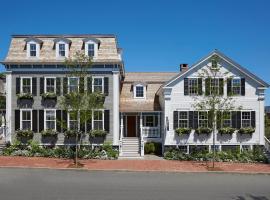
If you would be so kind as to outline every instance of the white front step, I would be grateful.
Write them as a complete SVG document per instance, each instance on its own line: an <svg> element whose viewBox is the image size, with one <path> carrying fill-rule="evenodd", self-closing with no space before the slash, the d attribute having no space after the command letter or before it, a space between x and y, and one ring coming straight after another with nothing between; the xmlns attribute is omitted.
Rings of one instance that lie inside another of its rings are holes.
<svg viewBox="0 0 270 200"><path fill-rule="evenodd" d="M122 153L121 157L130 158L141 157L140 152L140 143L139 138L134 138L134 137L132 138L123 138L122 141Z"/></svg>

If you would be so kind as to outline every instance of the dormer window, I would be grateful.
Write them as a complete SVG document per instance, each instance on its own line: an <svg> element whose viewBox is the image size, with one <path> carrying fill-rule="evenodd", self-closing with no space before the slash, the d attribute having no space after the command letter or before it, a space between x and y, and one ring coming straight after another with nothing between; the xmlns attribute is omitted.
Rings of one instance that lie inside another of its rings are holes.
<svg viewBox="0 0 270 200"><path fill-rule="evenodd" d="M98 55L98 49L100 42L98 39L94 38L86 38L82 41L84 42L85 54L86 55L94 59L96 59Z"/></svg>
<svg viewBox="0 0 270 200"><path fill-rule="evenodd" d="M65 44L60 43L59 46L59 56L64 57L65 57L65 51L66 53L65 48Z"/></svg>
<svg viewBox="0 0 270 200"><path fill-rule="evenodd" d="M32 57L36 57L37 54L36 49L36 44L30 44L30 56Z"/></svg>
<svg viewBox="0 0 270 200"><path fill-rule="evenodd" d="M55 42L56 58L67 58L69 55L69 47L71 43L71 40L70 40L66 38L57 38L53 41Z"/></svg>
<svg viewBox="0 0 270 200"><path fill-rule="evenodd" d="M36 38L32 37L25 39L26 44L27 56L29 58L39 58L41 45L42 43L42 41Z"/></svg>
<svg viewBox="0 0 270 200"><path fill-rule="evenodd" d="M138 84L134 86L134 98L145 98L145 95L146 91L145 86L141 84Z"/></svg>

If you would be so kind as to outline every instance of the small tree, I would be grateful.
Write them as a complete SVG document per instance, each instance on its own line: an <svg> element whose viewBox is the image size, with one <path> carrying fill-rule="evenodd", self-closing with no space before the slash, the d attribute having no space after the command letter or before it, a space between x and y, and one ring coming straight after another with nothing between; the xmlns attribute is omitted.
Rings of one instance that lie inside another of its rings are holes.
<svg viewBox="0 0 270 200"><path fill-rule="evenodd" d="M75 57L71 58L65 60L65 64L67 68L66 78L77 78L69 80L78 87L72 88L70 86L68 94L63 94L62 100L61 98L60 103L61 108L67 112L71 118L78 122L78 123L72 126L68 127L67 126L67 122L61 122L62 126L67 127L67 132L71 132L75 134L75 145L76 149L75 152L74 161L77 168L78 162L78 151L79 145L82 141L83 135L86 133L85 126L86 123L92 120L92 110L99 109L103 108L104 96L100 92L88 91L85 86L86 81L89 85L89 81L91 85L92 80L89 74L89 70L92 66L91 58L79 52L76 52ZM64 87L69 87L68 83L62 83L68 85Z"/></svg>
<svg viewBox="0 0 270 200"><path fill-rule="evenodd" d="M193 97L195 102L193 105L194 109L198 111L198 112L207 111L208 117L208 128L210 128L212 132L213 142L213 169L215 165L216 148L215 145L217 129L217 122L223 124L223 120L226 119L228 113L234 109L235 109L235 101L232 97L232 93L226 96L223 95L224 91L223 92L224 85L227 81L227 80L232 78L232 76L229 76L229 72L223 72L220 63L219 56L215 55L211 57L211 64L206 67L201 69L202 70L198 72L198 76L205 82L205 92L203 92L201 88L197 88L202 95ZM228 79L224 79L225 76ZM242 109L240 107L236 109Z"/></svg>

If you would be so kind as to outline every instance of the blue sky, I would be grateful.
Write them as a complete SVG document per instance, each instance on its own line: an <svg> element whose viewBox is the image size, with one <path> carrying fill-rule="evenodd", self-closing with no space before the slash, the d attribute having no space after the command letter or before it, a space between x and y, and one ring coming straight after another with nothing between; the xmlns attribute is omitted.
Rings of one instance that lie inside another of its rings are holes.
<svg viewBox="0 0 270 200"><path fill-rule="evenodd" d="M1 1L0 24L0 60L5 58L9 44L11 34L54 34L109 33L117 34L119 46L123 48L126 71L177 71L180 63L187 63L191 65L214 49L219 50L266 81L270 83L270 68L269 64L270 52L270 0L215 0L211 1L189 0L122 0L76 1L46 0L42 1L34 0L8 0ZM266 105L270 105L270 93L268 89Z"/></svg>

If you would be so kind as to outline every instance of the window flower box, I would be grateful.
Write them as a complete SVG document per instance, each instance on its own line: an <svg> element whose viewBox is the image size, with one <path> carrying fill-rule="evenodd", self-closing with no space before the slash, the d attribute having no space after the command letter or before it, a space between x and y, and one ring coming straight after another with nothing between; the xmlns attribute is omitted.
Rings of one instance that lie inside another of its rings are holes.
<svg viewBox="0 0 270 200"><path fill-rule="evenodd" d="M17 138L33 138L34 132L31 130L27 129L25 130L17 130L16 133Z"/></svg>
<svg viewBox="0 0 270 200"><path fill-rule="evenodd" d="M184 134L190 134L191 133L191 129L189 128L177 128L175 131L178 136L180 136Z"/></svg>
<svg viewBox="0 0 270 200"><path fill-rule="evenodd" d="M58 134L55 130L51 129L46 129L48 130L43 130L41 133L42 137L57 137L57 133Z"/></svg>
<svg viewBox="0 0 270 200"><path fill-rule="evenodd" d="M33 95L29 93L19 93L21 94L17 94L18 99L27 99L32 100L33 99Z"/></svg>
<svg viewBox="0 0 270 200"><path fill-rule="evenodd" d="M43 99L52 99L56 100L57 99L57 95L55 93L47 92L48 93L44 93L41 95Z"/></svg>
<svg viewBox="0 0 270 200"><path fill-rule="evenodd" d="M247 127L243 128L240 128L238 131L238 133L242 135L243 134L250 134L250 135L254 133L255 132L255 128L251 127Z"/></svg>
<svg viewBox="0 0 270 200"><path fill-rule="evenodd" d="M221 128L217 131L222 135L223 134L228 134L232 135L235 131L237 129L229 127L223 127L225 128Z"/></svg>
<svg viewBox="0 0 270 200"><path fill-rule="evenodd" d="M212 131L212 129L207 127L201 127L199 128L198 128L194 131L198 134L210 134Z"/></svg>
<svg viewBox="0 0 270 200"><path fill-rule="evenodd" d="M65 137L70 138L75 138L76 136L77 134L79 138L81 134L79 131L73 130L68 130L64 133Z"/></svg>
<svg viewBox="0 0 270 200"><path fill-rule="evenodd" d="M108 133L104 130L92 130L88 133L89 135L89 136L94 138L99 137L105 137Z"/></svg>

